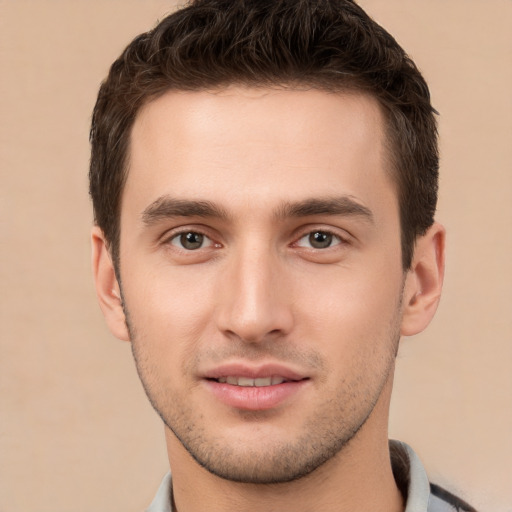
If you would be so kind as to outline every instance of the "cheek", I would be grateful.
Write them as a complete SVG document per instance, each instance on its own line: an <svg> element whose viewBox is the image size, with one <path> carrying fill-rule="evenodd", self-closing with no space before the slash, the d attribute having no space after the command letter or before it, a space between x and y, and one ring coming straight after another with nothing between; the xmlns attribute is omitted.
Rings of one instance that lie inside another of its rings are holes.
<svg viewBox="0 0 512 512"><path fill-rule="evenodd" d="M343 364L353 356L364 354L373 357L376 351L387 352L396 341L400 312L401 284L402 280L400 267L393 273L388 265L385 272L379 265L372 270L369 266L364 269L335 268L302 281L302 285L296 292L297 300L296 305L301 308L296 315L298 326L306 336L320 343L326 353L341 359Z"/></svg>
<svg viewBox="0 0 512 512"><path fill-rule="evenodd" d="M402 290L403 277L399 268L394 271L389 266L381 265L374 268L362 265L358 268L331 267L316 273L302 276L296 281L301 283L295 292L297 302L302 304L304 310L312 312L314 318L341 322L345 324L355 323L360 324L363 318L369 321L387 317L396 310L396 306Z"/></svg>
<svg viewBox="0 0 512 512"><path fill-rule="evenodd" d="M215 299L214 287L210 285L208 280L198 272L189 272L177 271L170 266L145 273L133 273L123 286L123 293L130 316L130 321L135 337L145 340L145 349L168 363L186 357L186 352L192 351L205 330L212 311Z"/></svg>

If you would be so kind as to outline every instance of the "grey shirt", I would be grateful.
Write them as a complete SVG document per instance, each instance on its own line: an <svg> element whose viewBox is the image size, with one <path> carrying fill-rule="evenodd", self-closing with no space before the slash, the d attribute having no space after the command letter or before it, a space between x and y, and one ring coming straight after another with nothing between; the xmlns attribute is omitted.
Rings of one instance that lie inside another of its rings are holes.
<svg viewBox="0 0 512 512"><path fill-rule="evenodd" d="M455 496L436 485L430 484L424 468L420 460L413 450L406 444L399 441L390 441L390 447L394 476L406 502L405 512L475 512L473 508ZM153 501L146 512L172 512L171 498L172 492L171 476L169 472L164 478Z"/></svg>

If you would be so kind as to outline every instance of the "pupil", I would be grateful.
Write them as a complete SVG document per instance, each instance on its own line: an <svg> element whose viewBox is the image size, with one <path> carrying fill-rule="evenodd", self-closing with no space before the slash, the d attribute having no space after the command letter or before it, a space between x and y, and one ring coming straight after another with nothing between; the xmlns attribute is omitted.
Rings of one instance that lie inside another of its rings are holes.
<svg viewBox="0 0 512 512"><path fill-rule="evenodd" d="M314 232L309 235L309 240L312 247L317 248L326 248L330 246L332 242L332 235L328 233L322 232Z"/></svg>
<svg viewBox="0 0 512 512"><path fill-rule="evenodd" d="M184 248L192 250L200 248L203 242L204 238L202 234L192 232L181 234L180 241Z"/></svg>

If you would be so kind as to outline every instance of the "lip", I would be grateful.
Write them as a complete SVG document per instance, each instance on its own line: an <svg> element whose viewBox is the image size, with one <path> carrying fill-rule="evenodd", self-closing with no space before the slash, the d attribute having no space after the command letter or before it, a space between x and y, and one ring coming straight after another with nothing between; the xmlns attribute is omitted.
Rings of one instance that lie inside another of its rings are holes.
<svg viewBox="0 0 512 512"><path fill-rule="evenodd" d="M261 365L250 365L243 363L229 363L207 370L203 372L203 378L208 379L216 379L229 376L237 376L255 379L269 377L276 375L280 376L289 381L298 381L308 377L298 372L287 366L277 363L269 363Z"/></svg>
<svg viewBox="0 0 512 512"><path fill-rule="evenodd" d="M294 398L309 382L309 377L304 375L293 369L284 365L274 363L255 366L239 363L232 363L219 366L204 372L202 380L207 390L218 400L229 407L242 410L255 411L269 410L280 406ZM283 377L286 381L278 384L260 387L247 387L218 382L216 379L229 376L245 377L250 379L265 378L275 376Z"/></svg>

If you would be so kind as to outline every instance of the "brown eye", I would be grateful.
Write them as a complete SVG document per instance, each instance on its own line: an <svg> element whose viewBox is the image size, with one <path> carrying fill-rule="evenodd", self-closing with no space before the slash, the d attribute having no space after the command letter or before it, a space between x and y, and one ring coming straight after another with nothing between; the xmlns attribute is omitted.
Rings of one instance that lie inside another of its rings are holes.
<svg viewBox="0 0 512 512"><path fill-rule="evenodd" d="M182 249L189 250L196 250L201 248L207 243L211 243L211 240L203 234L196 232L184 232L175 236L171 240L171 244L176 246Z"/></svg>
<svg viewBox="0 0 512 512"><path fill-rule="evenodd" d="M324 232L318 231L319 232L310 233L309 238L309 242L312 247L319 249L328 248L332 243L333 238L332 234Z"/></svg>
<svg viewBox="0 0 512 512"><path fill-rule="evenodd" d="M316 249L325 249L333 246L342 243L342 240L337 236L332 233L325 231L317 230L319 231L313 231L303 236L297 243L298 246Z"/></svg>

